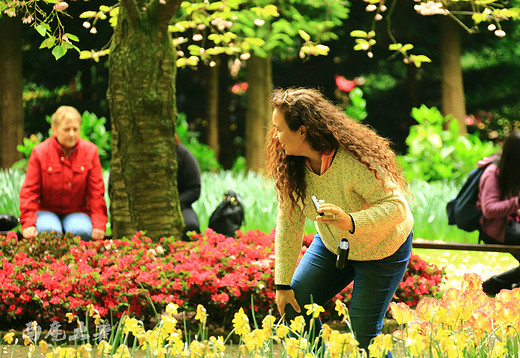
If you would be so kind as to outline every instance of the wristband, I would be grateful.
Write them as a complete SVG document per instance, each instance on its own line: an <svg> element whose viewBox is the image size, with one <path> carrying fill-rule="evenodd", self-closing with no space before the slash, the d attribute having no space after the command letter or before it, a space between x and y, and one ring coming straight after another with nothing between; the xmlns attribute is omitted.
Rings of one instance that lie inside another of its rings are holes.
<svg viewBox="0 0 520 358"><path fill-rule="evenodd" d="M352 223L353 227L352 230L348 231L351 233L349 234L354 234L355 232L355 223L353 218L349 213L348 215L350 216Z"/></svg>
<svg viewBox="0 0 520 358"><path fill-rule="evenodd" d="M276 290L292 290L292 287L289 285L277 285L279 284L275 285Z"/></svg>

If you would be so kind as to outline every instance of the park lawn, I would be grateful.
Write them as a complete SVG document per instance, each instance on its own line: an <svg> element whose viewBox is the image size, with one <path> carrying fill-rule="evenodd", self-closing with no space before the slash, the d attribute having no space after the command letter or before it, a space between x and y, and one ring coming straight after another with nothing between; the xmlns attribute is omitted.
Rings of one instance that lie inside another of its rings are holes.
<svg viewBox="0 0 520 358"><path fill-rule="evenodd" d="M414 254L418 255L427 262L446 269L446 278L441 287L441 291L451 287L460 288L463 276L467 273L475 273L481 276L482 280L485 280L491 276L503 272L519 265L518 261L509 253L473 251L451 250L417 249L413 249Z"/></svg>

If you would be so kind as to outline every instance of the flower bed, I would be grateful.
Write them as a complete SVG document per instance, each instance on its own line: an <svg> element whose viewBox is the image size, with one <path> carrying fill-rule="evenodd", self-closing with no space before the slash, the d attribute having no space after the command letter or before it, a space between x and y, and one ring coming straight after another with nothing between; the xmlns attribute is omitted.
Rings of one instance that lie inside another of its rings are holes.
<svg viewBox="0 0 520 358"><path fill-rule="evenodd" d="M258 316L264 316L274 309L274 287L273 278L274 256L274 231L268 234L258 231L238 232L238 238L229 238L208 230L194 241L186 242L163 238L160 243L154 243L139 232L131 239L90 242L81 242L67 235L43 234L34 240L18 240L14 233L9 233L6 238L0 235L0 330L25 327L28 322L35 321L46 329L54 320L66 324L66 314L84 315L90 304L101 318L120 317L125 311L149 324L156 316L155 309L160 312L170 303L177 304L185 311L195 313L199 302L205 305L208 315L208 324L218 328L230 328L234 313L240 308L250 311L253 296L254 310ZM394 299L413 306L423 297L435 295L444 276L444 270L428 264L417 256L412 256L408 269ZM347 287L338 297L347 304L351 288ZM330 308L321 317L326 320L335 319L337 315ZM304 238L303 254L312 240L312 234Z"/></svg>

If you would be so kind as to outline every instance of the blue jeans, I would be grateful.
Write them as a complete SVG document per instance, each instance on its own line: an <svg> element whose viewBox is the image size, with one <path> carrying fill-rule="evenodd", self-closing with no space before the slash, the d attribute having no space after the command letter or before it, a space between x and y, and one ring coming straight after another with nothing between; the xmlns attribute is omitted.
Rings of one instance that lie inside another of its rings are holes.
<svg viewBox="0 0 520 358"><path fill-rule="evenodd" d="M90 241L92 232L92 223L90 218L87 214L78 212L60 216L52 212L46 211L37 211L37 221L36 226L38 233L45 231L56 231L60 233L69 232L76 236L80 236L83 241Z"/></svg>
<svg viewBox="0 0 520 358"><path fill-rule="evenodd" d="M406 241L395 253L381 260L365 261L359 261L347 260L345 268L341 270L336 269L336 255L328 250L323 243L318 233L296 268L291 284L302 313L298 314L290 304L286 306L286 319L291 320L303 313L307 321L310 316L306 316L304 306L312 302L322 306L331 299L353 281L354 283L349 312L352 328L361 348L367 349L372 339L381 333L384 317L393 296L406 271L411 252L411 248L413 232L411 232ZM314 332L319 332L321 328L320 320L315 320Z"/></svg>

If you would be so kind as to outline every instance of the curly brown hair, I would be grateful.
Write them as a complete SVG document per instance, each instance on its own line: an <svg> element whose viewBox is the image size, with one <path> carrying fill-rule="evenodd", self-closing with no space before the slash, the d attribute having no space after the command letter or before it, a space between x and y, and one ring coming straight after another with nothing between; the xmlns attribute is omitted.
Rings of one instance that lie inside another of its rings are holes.
<svg viewBox="0 0 520 358"><path fill-rule="evenodd" d="M408 184L400 174L396 156L388 140L378 135L369 127L350 118L325 97L318 90L309 88L290 88L286 90L280 89L274 90L272 97L272 107L282 114L290 130L296 132L302 125L306 127L306 139L313 150L321 152L327 152L342 147L357 158L362 163L367 166L384 185L384 179L379 174L377 168L387 172L390 176L404 191L408 193ZM266 143L264 168L266 177L274 179L279 199L289 199L293 208L298 200L303 202L306 190L305 173L305 157L286 155L277 137L275 128L271 125Z"/></svg>

